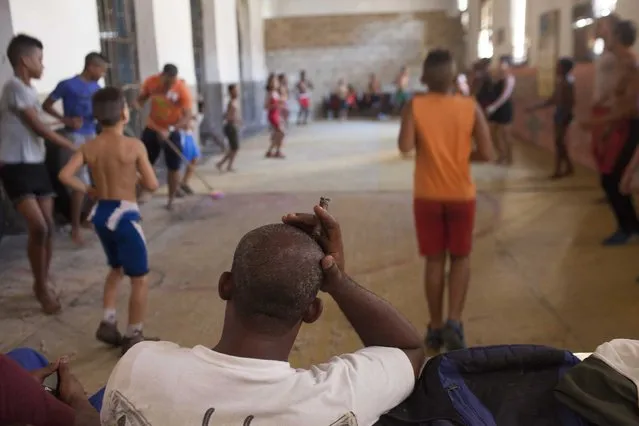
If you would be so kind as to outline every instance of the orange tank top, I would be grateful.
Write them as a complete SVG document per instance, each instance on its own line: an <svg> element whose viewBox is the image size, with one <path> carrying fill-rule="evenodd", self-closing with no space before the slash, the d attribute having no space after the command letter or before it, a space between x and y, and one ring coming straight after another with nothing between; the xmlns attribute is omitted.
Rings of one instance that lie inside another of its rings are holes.
<svg viewBox="0 0 639 426"><path fill-rule="evenodd" d="M470 157L472 150L472 137L475 121L476 106L473 98L457 95L449 95L433 93L415 96L412 102L412 111L416 134L416 156L414 176L414 198L447 201L462 201L474 199L476 194L475 186L471 174Z"/></svg>

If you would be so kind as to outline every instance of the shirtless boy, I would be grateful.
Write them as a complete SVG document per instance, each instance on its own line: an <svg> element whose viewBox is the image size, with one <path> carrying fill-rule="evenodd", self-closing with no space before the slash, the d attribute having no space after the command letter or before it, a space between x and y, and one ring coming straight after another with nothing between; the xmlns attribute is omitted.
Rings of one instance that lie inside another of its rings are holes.
<svg viewBox="0 0 639 426"><path fill-rule="evenodd" d="M233 172L233 164L239 148L239 128L241 121L238 104L238 89L236 84L232 84L228 86L228 92L230 97L224 118L225 122L224 127L224 134L228 140L229 148L225 155L223 157L216 165L219 171L223 171L223 167L226 163L226 171Z"/></svg>
<svg viewBox="0 0 639 426"><path fill-rule="evenodd" d="M138 183L149 191L156 191L159 185L144 145L140 140L124 136L124 128L129 118L129 112L123 92L116 88L108 87L97 92L93 98L93 113L102 128L102 134L82 146L60 173L59 180L72 189L87 193L98 200L90 216L92 222L105 251L111 269L107 277L104 292L104 316L96 333L96 339L114 346L121 346L123 353L145 339L142 332L142 325L146 310L148 262L146 243L140 224L141 216L136 201L136 188ZM129 303L129 317L128 326L124 336L118 331L116 319L117 288L124 275L130 276L132 288ZM90 187L75 176L83 165L89 166L95 186Z"/></svg>

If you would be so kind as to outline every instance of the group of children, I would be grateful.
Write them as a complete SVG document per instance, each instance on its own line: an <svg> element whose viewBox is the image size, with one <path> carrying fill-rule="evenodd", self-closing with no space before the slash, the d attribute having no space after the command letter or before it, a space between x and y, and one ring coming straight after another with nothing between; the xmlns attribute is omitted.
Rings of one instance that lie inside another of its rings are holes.
<svg viewBox="0 0 639 426"><path fill-rule="evenodd" d="M290 96L286 74L279 74L271 73L267 79L264 107L267 112L267 117L271 130L271 138L269 147L265 155L266 158L273 158L282 159L286 157L282 152L282 147L285 136L285 130L289 122L290 110L288 105ZM297 125L307 125L310 112L310 92L313 87L312 83L306 78L306 73L303 69L300 73L299 80L296 85L296 89L299 106L297 121Z"/></svg>
<svg viewBox="0 0 639 426"><path fill-rule="evenodd" d="M169 207L179 192L193 193L188 183L201 152L192 132L198 127L197 118L190 113L192 101L185 82L177 77L177 67L168 63L161 72L145 80L135 106L151 101L151 109L141 140L124 134L129 118L129 109L124 93L116 87L101 88L97 83L105 74L108 60L98 53L87 54L83 73L62 82L44 103L44 109L65 125L65 133L54 132L40 117L42 108L31 80L41 78L43 70L43 44L35 38L22 34L14 37L9 44L7 54L15 74L4 86L0 98L0 181L16 209L25 218L28 229L28 255L34 278L33 290L45 313L55 314L62 310L58 295L51 281L49 271L52 254L54 192L45 161L45 139L71 153L70 158L57 177L79 200L89 199L92 206L88 220L102 244L110 269L106 279L104 294L104 315L96 332L97 339L108 344L122 347L122 353L145 338L142 325L146 310L148 263L148 253L141 225L138 188L153 193L159 185L152 166L163 150L169 172ZM267 157L284 158L281 148L284 135L283 122L288 118L286 78L271 76L268 82L267 110L274 136ZM224 132L229 148L217 164L218 169L232 172L239 145L240 109L238 103L238 87L234 84L228 87L229 100L224 117ZM117 287L125 275L131 279L128 326L123 334L118 328L116 318ZM311 84L302 70L297 87L300 109L297 123L306 125L309 113ZM73 240L80 241L78 215L73 215ZM53 105L62 99L64 114L59 114ZM184 159L188 162L184 176L178 175Z"/></svg>
<svg viewBox="0 0 639 426"><path fill-rule="evenodd" d="M43 44L35 38L20 33L10 41L6 51L15 75L4 85L0 99L0 180L18 212L24 217L28 230L28 255L34 278L34 293L46 314L55 314L61 310L59 298L51 284L49 270L52 254L53 218L53 189L45 162L45 139L74 153L60 173L58 178L73 191L90 197L95 203L89 218L102 244L111 268L106 281L104 296L104 318L95 334L99 340L122 347L123 352L144 339L142 328L146 304L148 264L146 245L140 223L140 214L137 204L137 186L141 185L151 192L158 188L158 183L145 147L140 140L124 136L124 128L130 116L123 91L112 87L101 89L89 84L95 78L86 71L96 66L102 70L107 61L99 55L87 55L85 71L74 80L65 80L44 105L50 110L50 100L65 99L65 115L58 118L70 129L86 129L80 142L53 131L40 117L41 107L32 81L41 78L43 70ZM116 323L115 309L118 284L125 274L131 278L132 289L130 298L128 326L124 334L119 333ZM91 93L84 106L71 101L70 92ZM96 121L102 132L97 136L91 133L95 128ZM90 179L86 175L86 166L90 171Z"/></svg>

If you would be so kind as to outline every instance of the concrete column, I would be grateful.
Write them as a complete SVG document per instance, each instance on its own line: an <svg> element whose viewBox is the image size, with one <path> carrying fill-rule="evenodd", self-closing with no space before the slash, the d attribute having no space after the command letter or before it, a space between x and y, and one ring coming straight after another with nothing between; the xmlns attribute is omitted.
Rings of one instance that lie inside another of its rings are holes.
<svg viewBox="0 0 639 426"><path fill-rule="evenodd" d="M12 76L13 72L6 54L6 48L10 40L13 36L13 28L10 9L9 0L0 0L0 42L2 49L0 52L0 82L4 82Z"/></svg>
<svg viewBox="0 0 639 426"><path fill-rule="evenodd" d="M466 42L466 60L467 66L471 66L478 58L478 38L480 30L480 0L469 0L468 5L469 23L465 40Z"/></svg>
<svg viewBox="0 0 639 426"><path fill-rule="evenodd" d="M263 40L262 7L261 2L254 0L202 0L202 14L204 33L205 67L206 71L204 87L201 91L203 93L206 107L206 118L215 129L221 127L223 113L227 99L227 86L233 83L238 84L241 94L241 106L245 127L250 130L258 128L262 121L261 109L256 108L262 103L263 95L257 88L263 86L265 68Z"/></svg>
<svg viewBox="0 0 639 426"><path fill-rule="evenodd" d="M154 16L153 8L155 2L146 0L134 0L137 49L139 71L140 79L143 80L147 77L159 71L160 65L158 61L158 52L155 37L156 32L155 25L155 19L148 19Z"/></svg>

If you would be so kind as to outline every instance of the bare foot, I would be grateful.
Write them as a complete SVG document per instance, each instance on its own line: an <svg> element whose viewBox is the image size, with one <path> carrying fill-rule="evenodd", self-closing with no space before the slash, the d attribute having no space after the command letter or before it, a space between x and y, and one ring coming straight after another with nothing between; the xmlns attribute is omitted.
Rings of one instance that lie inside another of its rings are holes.
<svg viewBox="0 0 639 426"><path fill-rule="evenodd" d="M226 171L228 172L235 173L237 170L234 168L229 167Z"/></svg>
<svg viewBox="0 0 639 426"><path fill-rule="evenodd" d="M172 211L173 209L173 202L171 201L169 202L165 205L165 209L169 211Z"/></svg>
<svg viewBox="0 0 639 426"><path fill-rule="evenodd" d="M71 230L71 238L74 243L78 246L83 246L85 242L83 238L81 230L78 228L76 228Z"/></svg>
<svg viewBox="0 0 639 426"><path fill-rule="evenodd" d="M216 163L216 167L220 173L223 173L222 164L220 163Z"/></svg>
<svg viewBox="0 0 639 426"><path fill-rule="evenodd" d="M34 287L34 291L36 298L40 304L44 313L48 315L52 315L56 314L60 312L62 308L59 299L51 294L51 292L47 289L40 290Z"/></svg>

